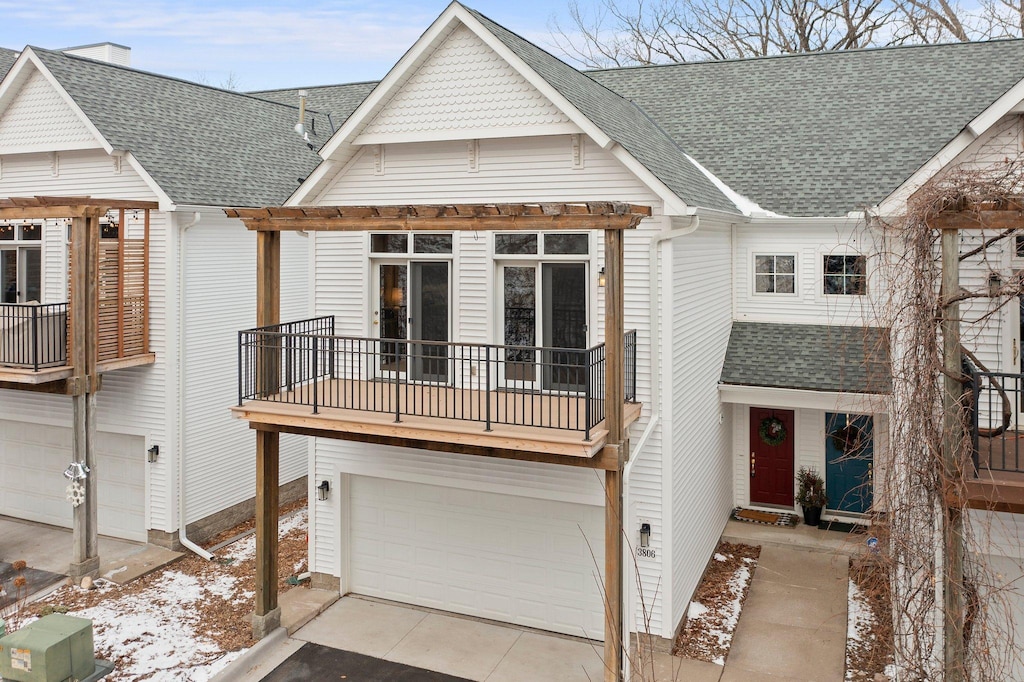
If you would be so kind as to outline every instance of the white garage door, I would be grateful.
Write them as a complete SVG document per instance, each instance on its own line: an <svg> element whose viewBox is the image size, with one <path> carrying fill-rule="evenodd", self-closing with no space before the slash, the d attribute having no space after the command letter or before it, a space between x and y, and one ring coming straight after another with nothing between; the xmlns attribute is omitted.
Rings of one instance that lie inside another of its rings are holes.
<svg viewBox="0 0 1024 682"><path fill-rule="evenodd" d="M597 566L603 570L604 511L599 507L355 476L351 480L350 568L352 592L594 639L603 638L604 613Z"/></svg>
<svg viewBox="0 0 1024 682"><path fill-rule="evenodd" d="M0 514L66 527L72 525L72 507L66 500L65 488L69 482L61 475L72 459L72 432L70 428L47 426L0 420ZM98 516L99 534L144 542L147 535L145 525L145 446L143 437L98 432L97 436Z"/></svg>

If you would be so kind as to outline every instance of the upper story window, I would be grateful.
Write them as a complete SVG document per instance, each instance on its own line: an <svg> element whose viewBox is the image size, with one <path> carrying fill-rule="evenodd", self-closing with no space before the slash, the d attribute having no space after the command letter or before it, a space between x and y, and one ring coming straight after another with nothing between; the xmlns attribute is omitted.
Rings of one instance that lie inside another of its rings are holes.
<svg viewBox="0 0 1024 682"><path fill-rule="evenodd" d="M451 234L437 233L411 234L403 233L373 233L371 237L370 249L372 254L377 255L439 254L453 254L453 238Z"/></svg>
<svg viewBox="0 0 1024 682"><path fill-rule="evenodd" d="M795 263L796 259L794 255L755 255L754 261L755 277L755 293L795 294Z"/></svg>
<svg viewBox="0 0 1024 682"><path fill-rule="evenodd" d="M538 235L534 233L524 233L502 234L495 234L495 255L532 255L539 256L580 255L585 256L589 254L590 248L590 236L586 233L557 233Z"/></svg>
<svg viewBox="0 0 1024 682"><path fill-rule="evenodd" d="M0 241L40 241L42 236L42 225L37 223L34 224L26 223L24 224L0 224Z"/></svg>
<svg viewBox="0 0 1024 682"><path fill-rule="evenodd" d="M823 255L823 278L824 294L829 295L866 295L867 291L866 262L866 257L862 255L842 255Z"/></svg>

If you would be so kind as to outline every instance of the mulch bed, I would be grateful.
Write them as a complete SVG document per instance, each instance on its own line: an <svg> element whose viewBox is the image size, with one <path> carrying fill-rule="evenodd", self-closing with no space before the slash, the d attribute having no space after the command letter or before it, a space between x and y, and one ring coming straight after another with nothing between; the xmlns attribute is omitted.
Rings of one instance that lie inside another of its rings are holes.
<svg viewBox="0 0 1024 682"><path fill-rule="evenodd" d="M727 657L732 635L760 554L760 547L724 542L719 543L714 556L708 566L693 599L700 606L695 608L693 602L688 609L688 614L699 612L699 616L686 618L676 638L673 653L678 656L722 664Z"/></svg>
<svg viewBox="0 0 1024 682"><path fill-rule="evenodd" d="M846 654L847 668L846 679L853 682L874 682L876 674L885 672L887 666L893 664L893 632L891 614L889 609L890 599L889 579L884 564L868 559L857 559L850 564L850 580L857 587L862 600L861 606L869 612L870 618L862 619L856 628L856 637L848 637Z"/></svg>

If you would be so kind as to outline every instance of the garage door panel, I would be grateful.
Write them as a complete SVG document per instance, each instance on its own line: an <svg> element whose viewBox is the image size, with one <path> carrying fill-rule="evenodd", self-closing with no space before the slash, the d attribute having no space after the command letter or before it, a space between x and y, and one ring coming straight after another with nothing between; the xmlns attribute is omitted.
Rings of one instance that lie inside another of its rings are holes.
<svg viewBox="0 0 1024 682"><path fill-rule="evenodd" d="M365 477L351 478L350 573L354 592L554 631L597 638L602 636L604 615L598 576L603 564L603 508ZM378 519L391 519L383 526L374 522Z"/></svg>
<svg viewBox="0 0 1024 682"><path fill-rule="evenodd" d="M66 527L71 527L73 509L66 499L67 481L62 474L68 463L73 460L71 428L67 428L0 420L0 514ZM145 521L145 461L144 438L98 431L96 443L96 465L93 473L98 479L98 526L101 534L142 541L146 540Z"/></svg>

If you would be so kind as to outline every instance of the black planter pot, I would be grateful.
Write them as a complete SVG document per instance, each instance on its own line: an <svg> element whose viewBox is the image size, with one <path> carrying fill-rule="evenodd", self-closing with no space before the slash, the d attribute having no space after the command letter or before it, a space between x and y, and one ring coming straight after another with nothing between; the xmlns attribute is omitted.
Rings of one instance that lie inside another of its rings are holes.
<svg viewBox="0 0 1024 682"><path fill-rule="evenodd" d="M821 518L822 508L820 507L814 507L802 506L805 525L818 526Z"/></svg>

